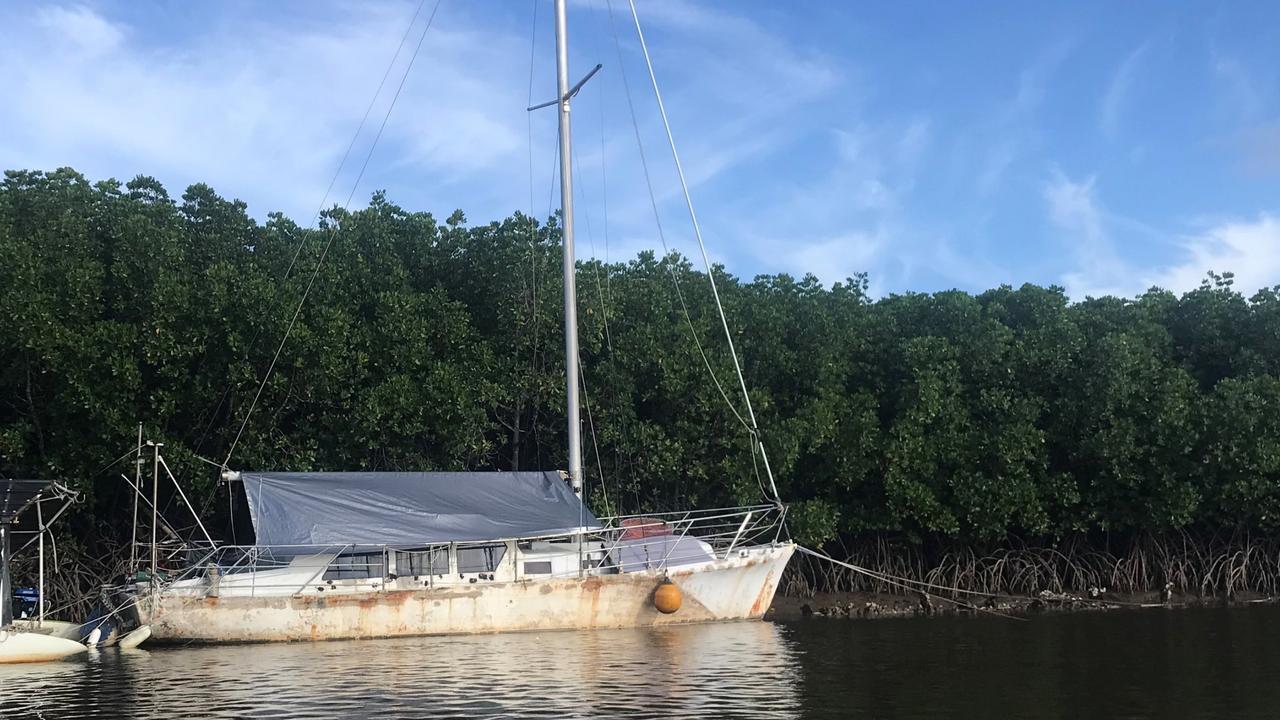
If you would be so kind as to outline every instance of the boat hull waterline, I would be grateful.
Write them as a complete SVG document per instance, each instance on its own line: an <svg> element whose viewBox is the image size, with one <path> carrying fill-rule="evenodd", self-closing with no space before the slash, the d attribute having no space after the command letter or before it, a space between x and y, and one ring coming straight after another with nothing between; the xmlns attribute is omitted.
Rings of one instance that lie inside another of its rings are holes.
<svg viewBox="0 0 1280 720"><path fill-rule="evenodd" d="M152 627L152 642L193 642L216 643L300 641L555 630L621 628L762 618L770 606L784 570L795 548L790 542L758 547L696 566L569 578L480 583L408 590L390 590L321 595L307 594L279 597L200 597L162 592L138 597L139 621ZM653 593L666 578L679 587L683 600L678 611L666 615L654 607Z"/></svg>

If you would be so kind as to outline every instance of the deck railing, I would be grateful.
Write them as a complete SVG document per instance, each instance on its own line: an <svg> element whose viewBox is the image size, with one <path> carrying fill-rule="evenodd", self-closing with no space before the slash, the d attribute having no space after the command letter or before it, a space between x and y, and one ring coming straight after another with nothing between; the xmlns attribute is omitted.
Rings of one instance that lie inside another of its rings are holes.
<svg viewBox="0 0 1280 720"><path fill-rule="evenodd" d="M619 516L599 518L600 526L539 536L512 537L450 543L293 545L289 546L222 545L189 547L186 567L162 582L157 579L156 588L187 589L196 594L294 594L315 588L317 592L368 591L400 589L417 584L428 587L498 581L563 578L657 570L727 559L752 547L782 542L786 507L759 505L753 506ZM475 548L493 548L502 547L501 557L490 567L481 570L460 568L462 553ZM387 572L401 557L398 553L426 553L426 569L410 577L403 571ZM523 572L524 560L546 560L552 556L573 566L544 573ZM208 582L185 582L202 578Z"/></svg>

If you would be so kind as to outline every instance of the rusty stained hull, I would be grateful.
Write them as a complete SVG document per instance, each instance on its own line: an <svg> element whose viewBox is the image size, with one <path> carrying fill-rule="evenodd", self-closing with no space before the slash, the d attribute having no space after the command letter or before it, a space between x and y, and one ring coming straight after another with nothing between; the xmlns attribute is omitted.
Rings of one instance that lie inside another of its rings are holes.
<svg viewBox="0 0 1280 720"><path fill-rule="evenodd" d="M280 597L195 597L164 594L142 596L138 605L141 622L151 626L153 641L214 643L296 641L576 629L618 628L761 618L769 608L784 569L795 548L789 543L751 549L746 555L717 560L695 567L574 578L496 582L408 590ZM654 608L651 595L666 576L680 588L684 600L678 612L665 616Z"/></svg>

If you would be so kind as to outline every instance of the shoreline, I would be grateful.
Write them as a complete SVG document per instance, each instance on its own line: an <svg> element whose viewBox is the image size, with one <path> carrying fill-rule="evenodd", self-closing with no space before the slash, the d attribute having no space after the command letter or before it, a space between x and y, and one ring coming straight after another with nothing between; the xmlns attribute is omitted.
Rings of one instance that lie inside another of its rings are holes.
<svg viewBox="0 0 1280 720"><path fill-rule="evenodd" d="M1038 596L1023 597L996 595L985 597L974 595L957 603L940 594L896 594L855 591L851 592L820 592L808 597L778 595L765 616L766 620L793 621L811 619L841 619L862 620L946 616L1006 615L1025 618L1047 613L1090 612L1141 609L1176 609L1222 607L1239 607L1280 602L1280 598L1270 597L1256 593L1240 593L1230 601L1219 597L1203 597L1192 594L1174 594L1162 601L1160 592L1136 594L1107 593L1094 597L1070 593L1057 594L1045 592Z"/></svg>

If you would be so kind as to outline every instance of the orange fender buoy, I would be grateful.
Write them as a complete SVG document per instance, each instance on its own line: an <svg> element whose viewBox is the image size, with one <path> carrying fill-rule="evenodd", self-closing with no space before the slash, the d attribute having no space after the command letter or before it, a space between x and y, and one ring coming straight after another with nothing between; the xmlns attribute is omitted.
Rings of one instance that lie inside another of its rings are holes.
<svg viewBox="0 0 1280 720"><path fill-rule="evenodd" d="M680 609L682 601L682 594L679 588L668 579L664 579L664 581L655 589L653 597L653 603L656 609L665 614L672 614Z"/></svg>

